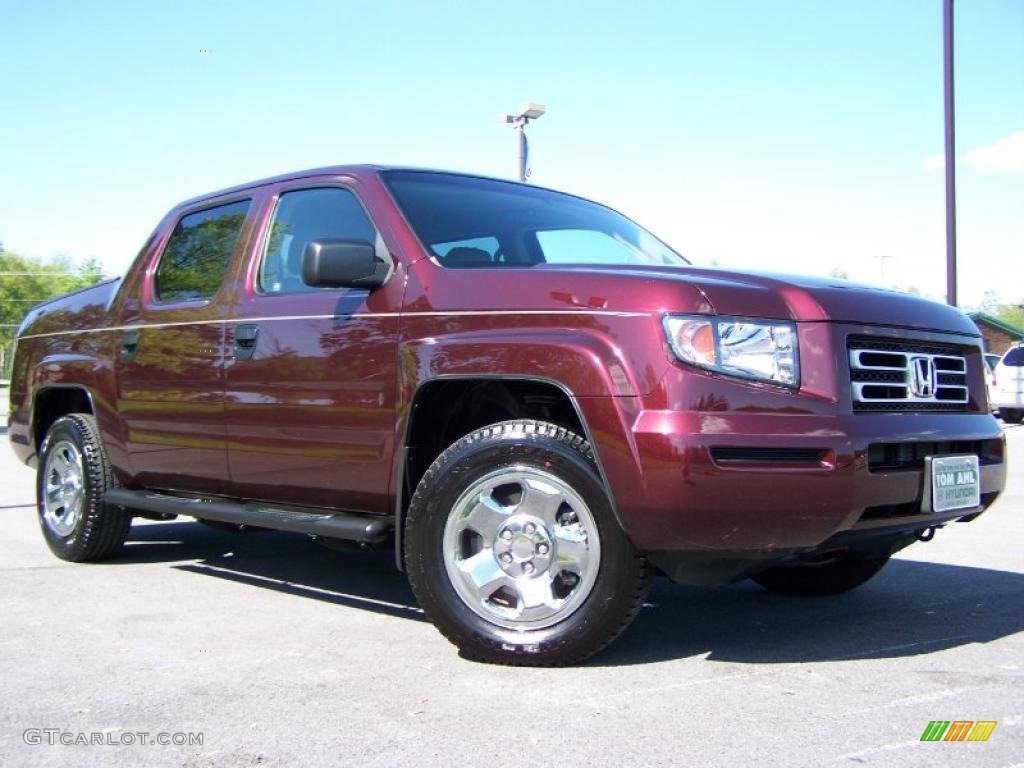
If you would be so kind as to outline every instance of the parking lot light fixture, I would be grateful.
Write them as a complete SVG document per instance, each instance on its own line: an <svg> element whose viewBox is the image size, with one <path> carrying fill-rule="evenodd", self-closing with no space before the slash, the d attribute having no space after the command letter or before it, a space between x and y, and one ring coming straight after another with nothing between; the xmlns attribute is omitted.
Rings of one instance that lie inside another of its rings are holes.
<svg viewBox="0 0 1024 768"><path fill-rule="evenodd" d="M528 145L525 133L525 128L529 121L538 119L547 112L544 105L530 102L523 105L517 114L506 114L499 117L499 121L512 125L516 133L517 147L517 177L521 182L526 182L529 174L528 157Z"/></svg>

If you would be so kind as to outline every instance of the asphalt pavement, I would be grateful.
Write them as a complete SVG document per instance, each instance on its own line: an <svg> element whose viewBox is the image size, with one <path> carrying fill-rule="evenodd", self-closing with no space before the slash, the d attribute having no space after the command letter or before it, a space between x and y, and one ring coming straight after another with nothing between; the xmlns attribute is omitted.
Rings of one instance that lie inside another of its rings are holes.
<svg viewBox="0 0 1024 768"><path fill-rule="evenodd" d="M504 668L465 661L424 618L389 553L336 553L300 535L272 532L232 535L192 522L136 522L122 556L105 564L76 565L55 560L43 543L36 521L32 471L18 464L6 444L0 450L0 766L458 766L462 768L544 766L1024 766L1024 427L1007 427L1011 466L1009 490L991 511L972 524L955 524L899 554L876 579L848 595L823 599L783 598L748 583L717 589L688 588L659 580L635 624L609 649L578 668L550 670ZM987 742L920 742L921 734L932 720L997 721Z"/></svg>

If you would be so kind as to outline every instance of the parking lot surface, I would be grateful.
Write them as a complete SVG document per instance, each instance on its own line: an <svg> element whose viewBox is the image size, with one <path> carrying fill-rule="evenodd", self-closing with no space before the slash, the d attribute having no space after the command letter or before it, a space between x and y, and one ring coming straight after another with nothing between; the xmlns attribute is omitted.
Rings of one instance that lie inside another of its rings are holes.
<svg viewBox="0 0 1024 768"><path fill-rule="evenodd" d="M193 766L624 766L732 765L741 766L1024 766L1024 427L1007 427L1011 468L1008 492L987 515L968 525L954 524L899 554L875 580L847 595L822 600L772 596L749 582L715 590L681 587L659 579L637 621L610 649L577 668L546 670L493 667L464 660L424 618L389 553L332 552L302 535L271 532L232 535L186 520L135 523L122 556L104 564L74 565L51 557L36 527L33 472L20 465L0 438L0 766L158 765ZM997 720L988 742L921 742L920 737L931 720ZM160 734L179 739L201 733L202 744L150 744ZM62 745L59 740L89 740L96 732L105 743Z"/></svg>

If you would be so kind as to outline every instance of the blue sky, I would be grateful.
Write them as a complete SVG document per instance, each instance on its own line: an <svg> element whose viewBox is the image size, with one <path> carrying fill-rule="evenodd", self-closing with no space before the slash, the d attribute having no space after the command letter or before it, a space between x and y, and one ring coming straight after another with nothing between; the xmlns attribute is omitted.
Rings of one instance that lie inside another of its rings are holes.
<svg viewBox="0 0 1024 768"><path fill-rule="evenodd" d="M817 273L843 268L853 279L914 287L938 298L944 293L943 171L941 0L588 2L265 2L29 3L0 0L0 238L7 247L31 255L98 256L112 273L124 270L162 213L182 198L278 172L345 162L401 163L510 176L516 171L513 135L496 117L528 100L546 103L549 113L530 127L534 182L588 196L624 210L696 262ZM1024 301L1024 0L957 0L957 94L961 302L975 305L990 288L1007 300Z"/></svg>

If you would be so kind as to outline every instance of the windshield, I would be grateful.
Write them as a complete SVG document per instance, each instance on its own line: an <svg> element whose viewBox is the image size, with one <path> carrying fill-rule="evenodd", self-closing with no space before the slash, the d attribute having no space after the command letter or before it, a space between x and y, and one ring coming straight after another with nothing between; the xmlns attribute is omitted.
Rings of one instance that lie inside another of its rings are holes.
<svg viewBox="0 0 1024 768"><path fill-rule="evenodd" d="M436 261L449 268L526 267L542 264L573 264L681 266L689 262L628 218L606 207L562 193L497 180L421 171L384 171L381 176L421 242Z"/></svg>

